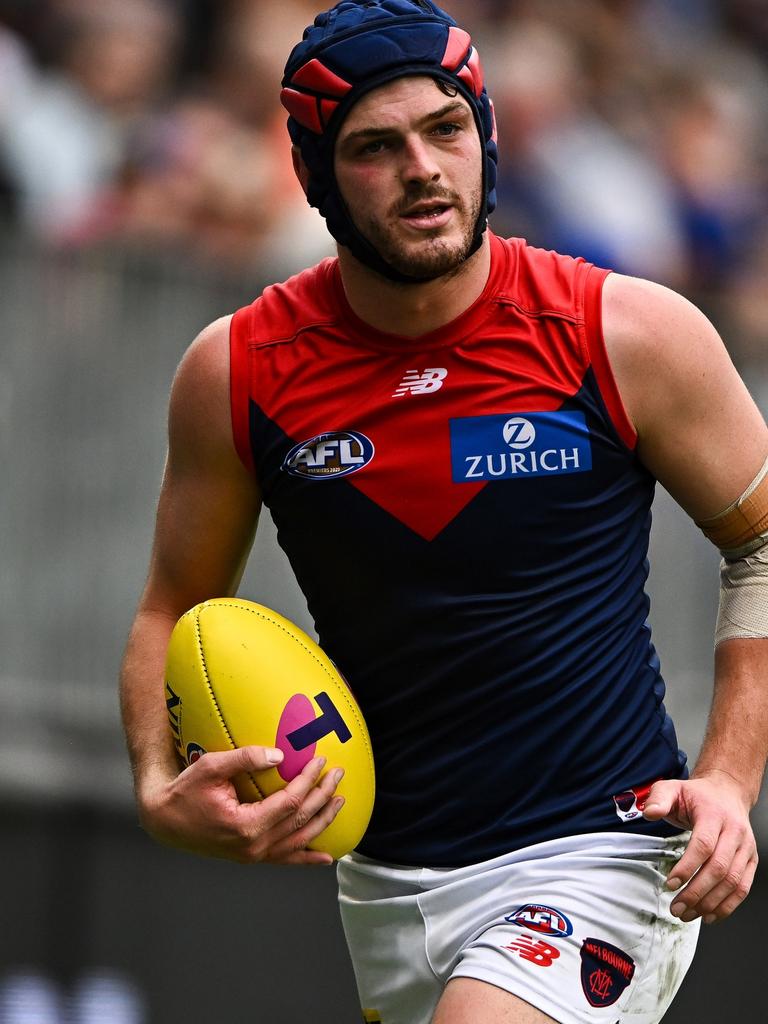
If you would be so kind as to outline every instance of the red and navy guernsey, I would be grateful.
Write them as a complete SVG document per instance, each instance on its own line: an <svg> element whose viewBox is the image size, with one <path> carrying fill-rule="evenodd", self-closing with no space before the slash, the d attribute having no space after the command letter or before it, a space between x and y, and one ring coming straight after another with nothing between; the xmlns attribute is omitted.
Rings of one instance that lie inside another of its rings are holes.
<svg viewBox="0 0 768 1024"><path fill-rule="evenodd" d="M491 272L479 300L446 327L414 339L380 332L356 317L345 297L337 261L331 258L264 293L233 316L231 332L232 406L235 442L242 461L254 472L313 617L321 644L348 680L370 727L377 775L377 799L360 853L403 865L457 866L490 858L519 847L577 833L618 830L670 835L676 831L664 823L621 820L614 798L659 777L684 777L686 762L663 704L664 686L647 621L647 549L654 481L635 456L635 434L614 383L601 335L601 288L607 272L585 262L491 236Z"/></svg>

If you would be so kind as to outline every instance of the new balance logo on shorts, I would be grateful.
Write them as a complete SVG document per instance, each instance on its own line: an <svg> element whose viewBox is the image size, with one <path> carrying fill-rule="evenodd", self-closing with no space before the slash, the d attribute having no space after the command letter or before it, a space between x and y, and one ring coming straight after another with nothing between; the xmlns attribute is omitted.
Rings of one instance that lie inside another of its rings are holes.
<svg viewBox="0 0 768 1024"><path fill-rule="evenodd" d="M401 397L407 394L416 395L426 394L435 392L441 388L448 372L446 368L427 368L422 371L416 370L408 370L392 397Z"/></svg>
<svg viewBox="0 0 768 1024"><path fill-rule="evenodd" d="M560 950L546 941L535 939L528 935L524 935L502 948L506 949L516 954L522 959L541 967L550 967L554 961L560 957Z"/></svg>

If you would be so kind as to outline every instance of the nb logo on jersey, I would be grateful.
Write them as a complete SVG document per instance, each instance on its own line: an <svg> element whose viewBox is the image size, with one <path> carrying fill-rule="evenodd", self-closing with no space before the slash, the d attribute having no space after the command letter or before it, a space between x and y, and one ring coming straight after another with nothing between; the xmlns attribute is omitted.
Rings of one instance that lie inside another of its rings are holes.
<svg viewBox="0 0 768 1024"><path fill-rule="evenodd" d="M416 370L408 370L392 397L401 397L407 394L418 395L436 392L441 388L448 372L446 368L428 368L422 371Z"/></svg>

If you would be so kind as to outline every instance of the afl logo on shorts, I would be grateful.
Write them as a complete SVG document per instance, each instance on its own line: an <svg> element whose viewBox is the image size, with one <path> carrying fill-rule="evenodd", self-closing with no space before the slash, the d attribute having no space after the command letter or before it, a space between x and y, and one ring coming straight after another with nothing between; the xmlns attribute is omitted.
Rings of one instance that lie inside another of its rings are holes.
<svg viewBox="0 0 768 1024"><path fill-rule="evenodd" d="M337 431L319 434L295 446L288 452L282 465L282 469L293 475L311 479L325 479L342 477L358 471L371 462L375 453L374 446L370 439L363 434L355 431Z"/></svg>
<svg viewBox="0 0 768 1024"><path fill-rule="evenodd" d="M573 926L565 915L550 907L536 904L526 904L511 914L505 917L505 921L539 934L554 937L566 937L572 934Z"/></svg>

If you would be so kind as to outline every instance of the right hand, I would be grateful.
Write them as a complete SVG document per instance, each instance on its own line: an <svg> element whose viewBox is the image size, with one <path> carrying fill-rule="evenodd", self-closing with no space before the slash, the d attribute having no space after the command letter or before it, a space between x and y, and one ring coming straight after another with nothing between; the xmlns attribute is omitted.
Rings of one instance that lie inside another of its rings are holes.
<svg viewBox="0 0 768 1024"><path fill-rule="evenodd" d="M194 853L233 860L242 863L265 862L287 864L332 864L331 854L305 849L333 820L343 804L343 797L333 797L342 773L341 769L328 772L317 782L325 765L325 758L315 758L283 789L258 802L240 803L232 780L239 774L274 767L282 757L279 751L257 746L249 746L225 752L209 752L172 779L144 787L140 797L140 818L145 830L159 841Z"/></svg>

